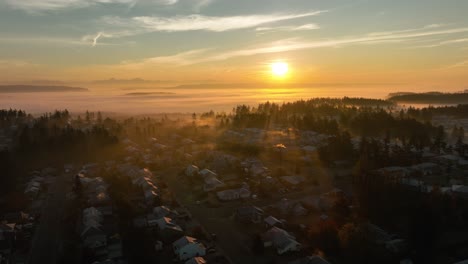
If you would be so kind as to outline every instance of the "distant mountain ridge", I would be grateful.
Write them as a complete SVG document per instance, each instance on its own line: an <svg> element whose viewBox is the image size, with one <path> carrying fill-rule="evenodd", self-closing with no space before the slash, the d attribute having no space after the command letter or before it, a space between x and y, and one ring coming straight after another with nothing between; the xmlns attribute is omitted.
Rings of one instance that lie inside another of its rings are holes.
<svg viewBox="0 0 468 264"><path fill-rule="evenodd" d="M77 87L61 86L52 86L46 85L48 86L26 85L0 85L0 93L27 93L48 92L86 92L90 91L86 88Z"/></svg>
<svg viewBox="0 0 468 264"><path fill-rule="evenodd" d="M468 104L468 93L466 90L463 92L452 93L432 92L418 93L408 92L404 92L390 93L388 99L389 101L400 102L412 103L433 104Z"/></svg>

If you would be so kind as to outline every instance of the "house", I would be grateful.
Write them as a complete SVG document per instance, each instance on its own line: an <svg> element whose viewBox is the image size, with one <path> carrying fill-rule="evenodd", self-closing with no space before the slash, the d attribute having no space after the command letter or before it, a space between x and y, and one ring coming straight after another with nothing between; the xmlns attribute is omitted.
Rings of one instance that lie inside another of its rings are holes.
<svg viewBox="0 0 468 264"><path fill-rule="evenodd" d="M175 218L179 217L179 213L165 206L159 206L153 208L153 215L157 218L166 217Z"/></svg>
<svg viewBox="0 0 468 264"><path fill-rule="evenodd" d="M140 187L145 191L150 190L157 191L158 188L157 188L149 177L142 176L132 180L132 184L133 184Z"/></svg>
<svg viewBox="0 0 468 264"><path fill-rule="evenodd" d="M204 177L204 186L203 188L205 192L207 192L212 191L224 186L224 183L215 177L211 175Z"/></svg>
<svg viewBox="0 0 468 264"><path fill-rule="evenodd" d="M287 198L283 198L276 206L279 211L284 215L289 214L294 205L292 201L288 200Z"/></svg>
<svg viewBox="0 0 468 264"><path fill-rule="evenodd" d="M123 255L122 248L122 244L120 243L113 243L115 244L108 245L107 250L108 257L111 259L116 260L122 259Z"/></svg>
<svg viewBox="0 0 468 264"><path fill-rule="evenodd" d="M4 215L3 215L2 219L8 222L9 223L23 224L29 222L30 218L29 214L28 214L21 211L19 212L8 213Z"/></svg>
<svg viewBox="0 0 468 264"><path fill-rule="evenodd" d="M148 190L144 192L144 198L147 204L149 205L153 205L153 204L158 202L159 200L159 195L153 190Z"/></svg>
<svg viewBox="0 0 468 264"><path fill-rule="evenodd" d="M264 219L265 226L268 228L277 227L283 227L283 222L272 216L269 216Z"/></svg>
<svg viewBox="0 0 468 264"><path fill-rule="evenodd" d="M288 264L331 264L320 256L308 256L294 261L288 262Z"/></svg>
<svg viewBox="0 0 468 264"><path fill-rule="evenodd" d="M264 244L264 247L274 247L279 255L289 252L296 252L301 250L301 244L296 241L295 237L290 234L286 231L282 229L277 227L273 227L262 235L262 240Z"/></svg>
<svg viewBox="0 0 468 264"><path fill-rule="evenodd" d="M174 223L172 219L167 217L164 217L157 220L156 219L156 224L158 227L158 229L162 231L167 229L171 229L175 231L182 232L183 232L182 228L178 225L175 223Z"/></svg>
<svg viewBox="0 0 468 264"><path fill-rule="evenodd" d="M409 176L410 175L410 171L408 168L396 166L391 166L393 167L386 167L376 170L377 175L379 175L389 181L396 182L397 182Z"/></svg>
<svg viewBox="0 0 468 264"><path fill-rule="evenodd" d="M402 180L401 179L401 184L406 186L408 188L417 191L425 191L426 189L425 183L422 181L417 179L411 178L406 178Z"/></svg>
<svg viewBox="0 0 468 264"><path fill-rule="evenodd" d="M231 201L241 199L246 199L250 197L251 193L249 189L242 187L244 188L236 189L231 189L218 192L216 194L219 200L224 201Z"/></svg>
<svg viewBox="0 0 468 264"><path fill-rule="evenodd" d="M420 172L423 176L430 175L437 173L438 173L441 171L441 167L438 165L434 163L428 162L424 162L426 163L422 163L411 166L411 169L416 172Z"/></svg>
<svg viewBox="0 0 468 264"><path fill-rule="evenodd" d="M448 154L446 155L445 155L434 157L434 161L440 164L447 165L447 166L454 165L458 165L458 163L460 159L460 157L452 154Z"/></svg>
<svg viewBox="0 0 468 264"><path fill-rule="evenodd" d="M246 207L241 207L236 210L235 216L237 220L241 222L254 223L260 223L263 217L264 211L261 209L257 207L253 206L244 206Z"/></svg>
<svg viewBox="0 0 468 264"><path fill-rule="evenodd" d="M116 262L112 260L108 259L107 260L101 261L96 261L91 264L116 264Z"/></svg>
<svg viewBox="0 0 468 264"><path fill-rule="evenodd" d="M302 176L294 175L296 176L286 176L280 177L281 181L286 184L290 186L297 186L301 184L305 181L305 178Z"/></svg>
<svg viewBox="0 0 468 264"><path fill-rule="evenodd" d="M184 236L179 239L172 244L173 246L173 250L175 254L179 260L187 260L191 258L196 257L205 256L206 252L206 247L202 244L195 238L187 236Z"/></svg>
<svg viewBox="0 0 468 264"><path fill-rule="evenodd" d="M199 168L197 166L193 165L189 165L186 169L185 171L185 175L189 177L194 177L192 176L198 175L199 171Z"/></svg>
<svg viewBox="0 0 468 264"><path fill-rule="evenodd" d="M3 238L14 237L16 230L16 225L17 224L13 223L0 222L0 238Z"/></svg>
<svg viewBox="0 0 468 264"><path fill-rule="evenodd" d="M184 263L186 264L205 264L208 262L202 257L194 257Z"/></svg>
<svg viewBox="0 0 468 264"><path fill-rule="evenodd" d="M456 195L461 197L468 198L468 186L462 185L452 185L452 193Z"/></svg>
<svg viewBox="0 0 468 264"><path fill-rule="evenodd" d="M95 208L94 207L90 207L83 210L83 219L82 217L83 224L85 227L89 227L91 226L100 228L103 221L103 218L102 213Z"/></svg>
<svg viewBox="0 0 468 264"><path fill-rule="evenodd" d="M403 239L393 239L391 240L386 242L385 245L386 249L392 253L395 254L399 254L403 253L409 249L409 245L407 241Z"/></svg>
<svg viewBox="0 0 468 264"><path fill-rule="evenodd" d="M364 229L366 232L370 240L379 245L383 245L390 241L392 236L387 232L379 227L373 224L369 223L364 225Z"/></svg>
<svg viewBox="0 0 468 264"><path fill-rule="evenodd" d="M249 169L248 170L250 176L252 177L256 177L265 176L269 174L269 170L268 168L263 166L259 166L255 165L256 166L253 166Z"/></svg>
<svg viewBox="0 0 468 264"><path fill-rule="evenodd" d="M308 214L310 212L300 203L296 203L292 209L293 214L296 216L304 216Z"/></svg>
<svg viewBox="0 0 468 264"><path fill-rule="evenodd" d="M100 228L93 226L88 226L82 231L81 236L84 246L89 248L92 249L96 249L101 247L105 247L107 244L107 238L105 234Z"/></svg>
<svg viewBox="0 0 468 264"><path fill-rule="evenodd" d="M199 174L204 178L210 177L213 178L217 178L218 175L214 172L208 169L204 169L199 172Z"/></svg>

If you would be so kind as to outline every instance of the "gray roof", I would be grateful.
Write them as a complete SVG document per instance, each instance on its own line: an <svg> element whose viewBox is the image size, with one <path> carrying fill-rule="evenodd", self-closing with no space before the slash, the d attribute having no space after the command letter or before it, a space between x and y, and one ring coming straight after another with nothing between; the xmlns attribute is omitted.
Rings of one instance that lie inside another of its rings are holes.
<svg viewBox="0 0 468 264"><path fill-rule="evenodd" d="M318 256L307 256L307 257L293 261L292 261L287 264L330 264L329 262L322 258Z"/></svg>

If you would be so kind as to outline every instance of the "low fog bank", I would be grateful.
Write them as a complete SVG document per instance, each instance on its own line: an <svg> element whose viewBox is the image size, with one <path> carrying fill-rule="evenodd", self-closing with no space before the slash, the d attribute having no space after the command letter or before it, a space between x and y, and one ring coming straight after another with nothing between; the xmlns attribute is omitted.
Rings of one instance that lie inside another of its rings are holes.
<svg viewBox="0 0 468 264"><path fill-rule="evenodd" d="M4 108L22 109L30 113L37 114L58 109L67 109L75 112L88 111L100 111L130 114L175 113L182 113L203 112L208 110L230 112L234 106L242 104L253 105L267 101L280 103L317 97L333 97L337 98L346 96L353 97L361 97L383 99L391 92L404 90L401 86L366 86L362 87L350 86L329 86L320 87L292 88L260 88L244 87L238 88L232 87L222 89L204 88L200 86L195 89L190 87L173 89L169 88L129 87L108 87L104 86L88 87L90 92L52 92L30 93L3 93L0 97L0 105Z"/></svg>

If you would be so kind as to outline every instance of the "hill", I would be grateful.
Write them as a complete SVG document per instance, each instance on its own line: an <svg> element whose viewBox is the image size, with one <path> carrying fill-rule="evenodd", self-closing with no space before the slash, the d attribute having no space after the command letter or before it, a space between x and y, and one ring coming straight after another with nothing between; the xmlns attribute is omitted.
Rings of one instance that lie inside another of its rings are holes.
<svg viewBox="0 0 468 264"><path fill-rule="evenodd" d="M47 92L85 92L90 91L86 88L75 87L61 86L46 86L26 85L0 85L0 93L26 93Z"/></svg>
<svg viewBox="0 0 468 264"><path fill-rule="evenodd" d="M388 100L390 101L402 103L411 103L432 104L468 104L468 93L464 92L456 93L445 93L435 92L419 93L402 92L398 93L389 94Z"/></svg>

